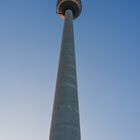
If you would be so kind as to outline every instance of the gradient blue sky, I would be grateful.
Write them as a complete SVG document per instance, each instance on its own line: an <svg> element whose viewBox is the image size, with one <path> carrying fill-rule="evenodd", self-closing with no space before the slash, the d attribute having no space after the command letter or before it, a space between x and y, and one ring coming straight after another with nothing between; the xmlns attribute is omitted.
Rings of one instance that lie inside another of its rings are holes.
<svg viewBox="0 0 140 140"><path fill-rule="evenodd" d="M140 140L140 54L140 0L83 0L83 10L82 15L78 19L74 21L75 31L76 56L77 60L78 87L79 95L80 110L81 130L82 140ZM0 0L0 140L48 140L52 109L59 54L60 49L63 21L58 18L55 12L55 0Z"/></svg>

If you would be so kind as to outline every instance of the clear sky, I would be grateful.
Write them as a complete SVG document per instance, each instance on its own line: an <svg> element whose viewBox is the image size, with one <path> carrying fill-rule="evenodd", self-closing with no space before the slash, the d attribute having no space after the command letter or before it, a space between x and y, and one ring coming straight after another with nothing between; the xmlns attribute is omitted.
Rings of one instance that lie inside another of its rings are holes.
<svg viewBox="0 0 140 140"><path fill-rule="evenodd" d="M74 21L77 65L78 84L80 111L81 130L82 140L140 140L140 54L140 0L83 0L83 10L82 14L78 19ZM59 54L60 49L63 21L59 19L55 12L55 0L0 0L0 140L48 140L52 110L55 87Z"/></svg>

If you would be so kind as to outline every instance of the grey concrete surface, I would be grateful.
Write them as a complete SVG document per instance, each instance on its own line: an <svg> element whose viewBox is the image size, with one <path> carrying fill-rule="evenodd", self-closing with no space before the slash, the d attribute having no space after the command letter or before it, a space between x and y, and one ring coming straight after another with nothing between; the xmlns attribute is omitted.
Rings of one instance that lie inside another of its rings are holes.
<svg viewBox="0 0 140 140"><path fill-rule="evenodd" d="M79 112L78 101L77 82L76 69L75 54L74 41L73 22L73 15L71 10L67 10L65 14L65 19L63 33L61 48L61 52L60 57L59 64L56 87L54 103L53 110L50 134L49 140L81 140L80 129Z"/></svg>

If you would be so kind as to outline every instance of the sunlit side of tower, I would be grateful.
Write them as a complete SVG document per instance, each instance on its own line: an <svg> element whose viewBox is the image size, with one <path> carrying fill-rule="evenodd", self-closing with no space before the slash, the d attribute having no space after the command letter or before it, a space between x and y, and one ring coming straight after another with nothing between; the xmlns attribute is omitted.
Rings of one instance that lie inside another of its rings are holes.
<svg viewBox="0 0 140 140"><path fill-rule="evenodd" d="M58 0L57 2L56 11L59 16L63 19L64 19L64 24L62 40L61 48L61 52L59 62L59 66L58 70L56 86L54 103L52 117L51 125L50 134L49 140L81 140L80 129L79 111L78 98L77 84L76 67L75 57L74 38L73 23L73 19L76 19L80 14L82 10L81 1L79 0Z"/></svg>

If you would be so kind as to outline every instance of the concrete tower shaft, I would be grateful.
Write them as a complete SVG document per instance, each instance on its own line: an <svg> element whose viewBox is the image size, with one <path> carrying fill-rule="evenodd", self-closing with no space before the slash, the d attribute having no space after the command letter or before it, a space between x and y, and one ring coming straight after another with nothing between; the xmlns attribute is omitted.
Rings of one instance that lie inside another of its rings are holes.
<svg viewBox="0 0 140 140"><path fill-rule="evenodd" d="M65 20L63 32L62 42L61 47L61 51L58 70L56 87L55 94L55 95L52 118L51 127L49 140L81 140L80 129L79 113L78 98L77 83L76 68L75 55L74 40L73 21L73 14L71 10L66 10L65 15Z"/></svg>
<svg viewBox="0 0 140 140"><path fill-rule="evenodd" d="M77 18L80 14L82 10L82 7L81 0L57 0L56 11L59 16L63 19L64 19L66 10L70 9L73 13L73 19Z"/></svg>

